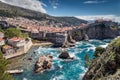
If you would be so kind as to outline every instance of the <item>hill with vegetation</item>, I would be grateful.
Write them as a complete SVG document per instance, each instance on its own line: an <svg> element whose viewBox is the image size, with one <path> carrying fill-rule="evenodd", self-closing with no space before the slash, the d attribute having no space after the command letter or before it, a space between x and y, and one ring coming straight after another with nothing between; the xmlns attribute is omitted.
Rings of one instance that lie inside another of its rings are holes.
<svg viewBox="0 0 120 80"><path fill-rule="evenodd" d="M87 21L73 17L57 17L51 16L47 14L31 10L22 8L20 7L15 6L11 5L1 2L0 3L0 16L9 17L24 17L29 19L33 19L41 21L48 21L54 23L58 24L57 23L67 26L71 26L69 25L75 26L80 25L82 23L87 23Z"/></svg>
<svg viewBox="0 0 120 80"><path fill-rule="evenodd" d="M90 62L90 66L89 66L88 70L83 78L83 80L120 80L120 37L117 38L110 43L107 48L103 49L104 48L97 48L95 52L96 58L94 59Z"/></svg>

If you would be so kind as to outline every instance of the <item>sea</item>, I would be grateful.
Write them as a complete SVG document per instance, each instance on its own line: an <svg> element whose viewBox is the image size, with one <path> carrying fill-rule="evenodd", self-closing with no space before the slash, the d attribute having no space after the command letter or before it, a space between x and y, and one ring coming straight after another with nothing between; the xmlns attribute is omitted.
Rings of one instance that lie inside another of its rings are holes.
<svg viewBox="0 0 120 80"><path fill-rule="evenodd" d="M82 80L83 77L88 69L85 65L86 65L85 62L85 58L84 58L86 54L88 54L90 59L94 58L94 56L95 48L100 46L106 48L106 47L111 41L110 39L107 39L103 40L91 40L88 42L84 41L76 42L76 45L74 47L66 48L66 49L72 58L73 56L74 58L74 60L63 60L57 57L61 54L61 48L46 47L42 47L42 46L32 52L25 55L22 58L23 61L22 62L23 65L20 66L20 68L24 69L24 73L20 74L15 74L13 75L15 79L16 80ZM34 73L34 65L35 63L41 55L52 55L53 57L53 65L51 69L49 70L47 70L41 73ZM31 60L27 59L29 58L33 59Z"/></svg>

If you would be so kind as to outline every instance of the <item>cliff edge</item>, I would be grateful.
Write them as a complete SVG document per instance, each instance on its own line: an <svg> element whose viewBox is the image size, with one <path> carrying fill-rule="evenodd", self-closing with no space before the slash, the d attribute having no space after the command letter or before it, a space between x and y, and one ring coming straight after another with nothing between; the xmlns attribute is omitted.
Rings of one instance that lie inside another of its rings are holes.
<svg viewBox="0 0 120 80"><path fill-rule="evenodd" d="M100 57L95 58L89 67L88 70L83 78L83 80L120 80L120 37L117 38L110 43L106 48L104 52L100 55Z"/></svg>

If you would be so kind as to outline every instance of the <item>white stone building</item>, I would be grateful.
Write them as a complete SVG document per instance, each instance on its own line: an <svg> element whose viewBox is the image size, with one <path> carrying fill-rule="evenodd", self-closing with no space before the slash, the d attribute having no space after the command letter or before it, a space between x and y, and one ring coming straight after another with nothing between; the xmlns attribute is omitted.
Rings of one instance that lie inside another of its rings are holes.
<svg viewBox="0 0 120 80"><path fill-rule="evenodd" d="M18 47L25 46L25 39L23 38L18 37L15 37L8 39L7 45L8 44L14 47Z"/></svg>
<svg viewBox="0 0 120 80"><path fill-rule="evenodd" d="M5 40L2 38L0 38L0 46L1 46L5 44Z"/></svg>

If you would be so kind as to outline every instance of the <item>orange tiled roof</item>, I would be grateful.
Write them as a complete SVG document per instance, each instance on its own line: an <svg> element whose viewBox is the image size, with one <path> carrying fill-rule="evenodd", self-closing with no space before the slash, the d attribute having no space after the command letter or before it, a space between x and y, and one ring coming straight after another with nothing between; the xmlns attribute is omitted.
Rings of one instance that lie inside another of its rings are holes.
<svg viewBox="0 0 120 80"><path fill-rule="evenodd" d="M0 41L5 40L2 38L0 38Z"/></svg>
<svg viewBox="0 0 120 80"><path fill-rule="evenodd" d="M2 49L8 49L13 48L11 46L7 45L6 45L2 47L4 48Z"/></svg>
<svg viewBox="0 0 120 80"><path fill-rule="evenodd" d="M42 26L44 25L40 23L42 22L40 22L35 20L31 20L24 18L19 17L17 18L7 18L7 22L13 25L17 25L18 24L24 28L27 30L25 31L34 31L34 32L45 31L53 33L54 32L63 32L78 28L83 28L87 26L86 24L83 24L76 27L77 26L71 26L73 27L66 26L61 28L57 27L55 27L48 25ZM44 23L44 20L43 22L41 23ZM46 23L47 22L45 22L45 23ZM37 30L35 30L35 29L36 29Z"/></svg>
<svg viewBox="0 0 120 80"><path fill-rule="evenodd" d="M24 39L25 38L16 37L12 37L14 38L10 38L9 40L14 41L20 41Z"/></svg>

